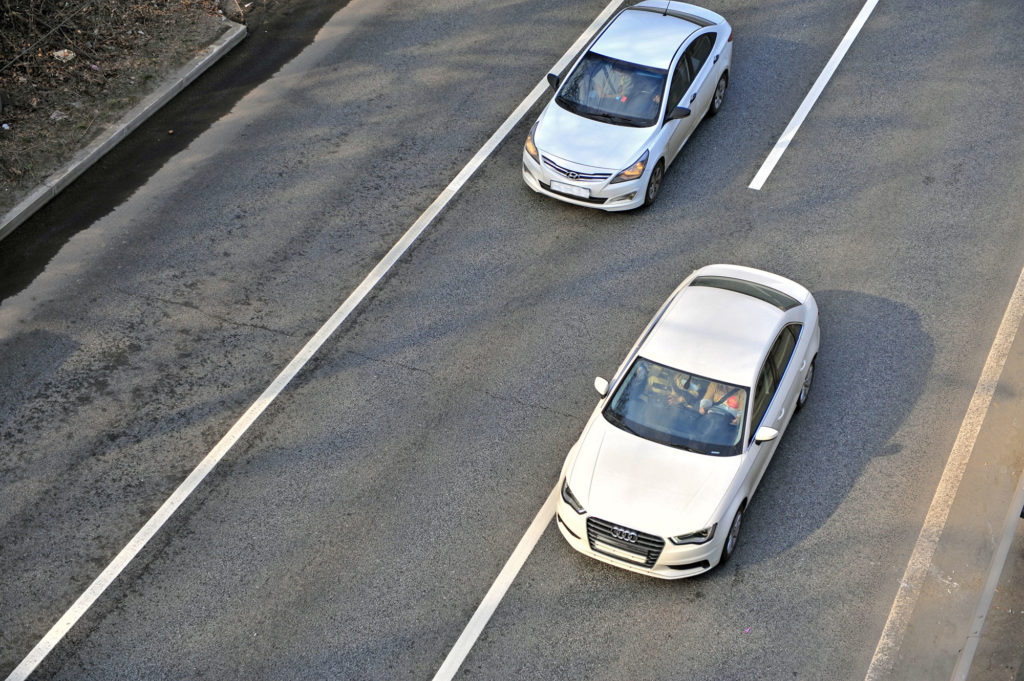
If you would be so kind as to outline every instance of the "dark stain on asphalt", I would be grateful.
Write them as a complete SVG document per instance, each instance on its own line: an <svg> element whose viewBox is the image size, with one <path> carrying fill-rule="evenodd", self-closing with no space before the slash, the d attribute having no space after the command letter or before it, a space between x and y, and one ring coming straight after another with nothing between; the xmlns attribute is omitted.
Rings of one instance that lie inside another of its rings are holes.
<svg viewBox="0 0 1024 681"><path fill-rule="evenodd" d="M70 238L110 212L138 189L171 158L184 149L216 121L228 113L245 95L269 78L313 41L317 33L335 13L348 4L349 0L277 0L247 16L248 35L242 42L101 159L78 179L0 243L0 301L19 293L29 285Z"/></svg>

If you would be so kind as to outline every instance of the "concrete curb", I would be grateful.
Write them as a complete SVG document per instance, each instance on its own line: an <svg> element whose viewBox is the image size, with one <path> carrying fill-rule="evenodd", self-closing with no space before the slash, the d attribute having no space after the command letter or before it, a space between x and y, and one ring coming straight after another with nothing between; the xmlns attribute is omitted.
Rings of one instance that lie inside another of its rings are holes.
<svg viewBox="0 0 1024 681"><path fill-rule="evenodd" d="M72 182L105 154L228 52L245 37L247 30L244 25L228 21L228 31L204 49L193 59L174 73L155 91L150 94L118 121L107 126L106 130L88 146L77 153L72 160L55 172L0 219L0 240L5 237Z"/></svg>

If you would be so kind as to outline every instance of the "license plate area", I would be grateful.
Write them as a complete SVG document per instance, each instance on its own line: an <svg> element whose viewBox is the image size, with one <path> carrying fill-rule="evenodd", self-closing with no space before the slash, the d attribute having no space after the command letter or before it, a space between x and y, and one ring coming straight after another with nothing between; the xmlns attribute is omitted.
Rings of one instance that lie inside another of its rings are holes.
<svg viewBox="0 0 1024 681"><path fill-rule="evenodd" d="M595 550L615 557L637 565L646 565L646 557L632 552L623 550L600 541L593 541L593 547Z"/></svg>
<svg viewBox="0 0 1024 681"><path fill-rule="evenodd" d="M552 180L550 184L551 190L582 198L590 198L590 191L588 188L580 187L555 180Z"/></svg>

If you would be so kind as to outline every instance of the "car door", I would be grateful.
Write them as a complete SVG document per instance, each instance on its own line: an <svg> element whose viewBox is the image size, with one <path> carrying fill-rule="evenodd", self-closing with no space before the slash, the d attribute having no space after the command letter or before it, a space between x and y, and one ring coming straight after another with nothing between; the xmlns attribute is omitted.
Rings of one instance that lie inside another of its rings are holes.
<svg viewBox="0 0 1024 681"><path fill-rule="evenodd" d="M666 115L678 106L689 108L692 114L685 118L670 121L667 125L674 125L666 151L668 164L672 162L696 127L710 104L715 84L706 85L711 80L708 75L713 65L708 58L714 46L716 33L702 33L691 41L681 55L673 71L666 111Z"/></svg>
<svg viewBox="0 0 1024 681"><path fill-rule="evenodd" d="M779 406L774 400L778 385L774 372L773 363L766 357L753 390L753 397L751 404L750 426L747 436L747 455L752 460L748 474L750 479L749 494L753 494L774 451L779 438L759 443L753 438L760 426L772 426L779 411Z"/></svg>
<svg viewBox="0 0 1024 681"><path fill-rule="evenodd" d="M682 53L672 73L666 109L666 118L678 105L686 106L683 100L684 95L688 92L692 83L692 74L690 68L691 61ZM691 114L687 117L667 121L665 125L669 130L669 139L665 149L666 163L670 164L694 129L698 121L696 116Z"/></svg>
<svg viewBox="0 0 1024 681"><path fill-rule="evenodd" d="M696 37L687 48L684 53L684 58L690 61L690 71L693 76L693 80L684 100L684 105L691 109L693 117L699 120L709 108L717 80L713 75L714 60L710 59L716 40L716 32L707 32Z"/></svg>
<svg viewBox="0 0 1024 681"><path fill-rule="evenodd" d="M800 324L788 324L780 331L763 363L755 388L751 416L751 425L748 435L748 453L754 458L751 470L752 484L750 488L751 494L756 488L770 461L795 408L796 397L798 393L797 368L790 365L800 330ZM764 425L779 431L779 437L759 443L753 439L758 429Z"/></svg>
<svg viewBox="0 0 1024 681"><path fill-rule="evenodd" d="M778 393L782 401L783 411L781 418L773 427L783 433L794 413L801 383L801 367L793 359L794 351L798 343L801 330L801 324L797 323L786 324L773 346L768 358L773 364L775 375L779 377L779 384Z"/></svg>

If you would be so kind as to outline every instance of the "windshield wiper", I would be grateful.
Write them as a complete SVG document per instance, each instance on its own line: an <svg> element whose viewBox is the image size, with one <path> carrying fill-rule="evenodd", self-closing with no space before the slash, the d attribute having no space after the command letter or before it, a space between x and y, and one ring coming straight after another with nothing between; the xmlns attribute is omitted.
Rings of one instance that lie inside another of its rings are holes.
<svg viewBox="0 0 1024 681"><path fill-rule="evenodd" d="M579 111L580 115L605 120L613 124L639 128L647 125L646 121L638 121L637 119L606 112L602 112L586 111L588 112Z"/></svg>
<svg viewBox="0 0 1024 681"><path fill-rule="evenodd" d="M560 96L555 101L563 108L572 113L589 118L606 121L613 124L630 126L631 127L643 127L642 125L638 125L636 121L630 118L603 111L597 111L589 108L582 104Z"/></svg>
<svg viewBox="0 0 1024 681"><path fill-rule="evenodd" d="M581 112L583 116L602 119L614 124L632 125L632 121L630 119L606 112L597 112L590 111L586 112Z"/></svg>
<svg viewBox="0 0 1024 681"><path fill-rule="evenodd" d="M685 451L696 454L706 454L706 453L681 444L679 444L668 442L663 442L668 446Z"/></svg>

